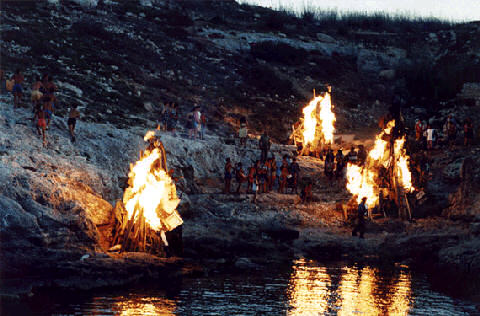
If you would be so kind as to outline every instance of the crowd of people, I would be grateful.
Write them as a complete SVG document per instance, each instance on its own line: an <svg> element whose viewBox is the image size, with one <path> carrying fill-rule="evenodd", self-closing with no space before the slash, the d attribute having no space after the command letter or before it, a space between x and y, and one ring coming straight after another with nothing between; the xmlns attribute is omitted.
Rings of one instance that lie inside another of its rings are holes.
<svg viewBox="0 0 480 316"><path fill-rule="evenodd" d="M271 192L277 189L277 192L286 194L290 188L290 193L298 193L298 186L300 175L300 167L295 157L284 155L281 161L277 161L274 154L269 155L269 151L271 142L267 132L260 137L259 146L261 151L261 155L260 159L253 161L251 165L245 170L241 162L234 164L229 157L226 160L224 170L224 188L223 192L226 194L234 193L241 194L243 188L247 194L254 194L253 202L255 202L258 194ZM236 185L235 193L232 190L232 180L235 179Z"/></svg>
<svg viewBox="0 0 480 316"><path fill-rule="evenodd" d="M42 137L42 141L44 148L47 144L47 130L50 128L55 110L59 106L59 102L56 96L58 89L52 76L48 74L44 74L41 76L36 76L31 87L31 94L30 99L33 116L31 120L34 122L37 132ZM5 78L4 70L0 70L0 77L2 84L2 92L12 92L14 99L13 109L20 107L23 103L23 99L25 78L20 69L17 69L10 79ZM72 143L76 142L75 130L76 122L80 115L76 105L72 105L69 110L67 122Z"/></svg>
<svg viewBox="0 0 480 316"><path fill-rule="evenodd" d="M415 123L415 138L420 147L427 150L431 150L438 147L447 146L449 150L454 150L457 142L457 138L460 133L459 131L463 131L463 144L466 148L471 145L474 137L474 129L472 119L468 117L463 121L463 125L458 123L452 114L450 114L444 123L441 131L433 127L433 124L417 119Z"/></svg>

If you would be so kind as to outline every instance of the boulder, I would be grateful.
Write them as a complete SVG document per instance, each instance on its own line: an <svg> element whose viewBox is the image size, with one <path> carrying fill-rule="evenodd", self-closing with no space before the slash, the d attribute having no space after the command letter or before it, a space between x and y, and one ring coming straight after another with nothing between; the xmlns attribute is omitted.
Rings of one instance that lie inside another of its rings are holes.
<svg viewBox="0 0 480 316"><path fill-rule="evenodd" d="M326 34L322 33L317 33L316 36L317 40L321 41L319 42L330 43L336 43L336 40L332 37Z"/></svg>

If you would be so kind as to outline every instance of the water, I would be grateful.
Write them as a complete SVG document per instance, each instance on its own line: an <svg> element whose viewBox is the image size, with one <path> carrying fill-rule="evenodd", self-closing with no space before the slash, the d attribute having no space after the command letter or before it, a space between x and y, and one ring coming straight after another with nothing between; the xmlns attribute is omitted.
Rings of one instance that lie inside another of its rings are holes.
<svg viewBox="0 0 480 316"><path fill-rule="evenodd" d="M217 274L213 276L185 279L176 286L169 286L168 291L152 288L115 291L84 296L70 295L66 297L43 297L21 310L9 310L15 314L100 315L473 315L480 313L473 304L466 301L452 298L433 289L424 276L417 275L404 266L388 269L370 266L337 264L321 264L315 261L301 259L292 262L292 266L272 268L265 271L253 273Z"/></svg>

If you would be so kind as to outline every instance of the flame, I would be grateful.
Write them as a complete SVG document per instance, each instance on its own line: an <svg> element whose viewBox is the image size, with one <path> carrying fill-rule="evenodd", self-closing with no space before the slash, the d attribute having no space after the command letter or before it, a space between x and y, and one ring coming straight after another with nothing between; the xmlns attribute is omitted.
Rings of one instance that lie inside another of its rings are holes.
<svg viewBox="0 0 480 316"><path fill-rule="evenodd" d="M314 145L316 140L318 140L323 137L324 143L327 144L333 142L333 134L335 130L334 123L336 119L335 115L332 111L331 96L329 92L325 92L325 96L318 96L313 98L303 110L304 117L303 126L303 146ZM317 126L320 125L320 130L317 134Z"/></svg>
<svg viewBox="0 0 480 316"><path fill-rule="evenodd" d="M373 147L368 154L365 164L361 167L355 164L347 163L347 188L350 193L357 197L358 204L363 197L367 197L367 205L374 206L378 204L380 188L379 167L387 168L392 167L398 180L403 188L409 192L414 190L411 180L411 173L408 166L409 158L404 147L405 143L405 137L395 140L393 148L395 154L392 156L389 149L388 142L384 139L386 135L390 135L395 125L395 121L391 120L387 125L383 131L377 136Z"/></svg>
<svg viewBox="0 0 480 316"><path fill-rule="evenodd" d="M145 150L141 159L131 166L129 174L129 182L130 186L124 191L123 202L128 213L128 218L136 220L141 216L142 212L146 222L152 230L164 232L172 230L183 222L176 209L180 201L177 197L175 184L167 172L161 166L162 154L158 147L151 150ZM145 135L144 139L148 140L156 134L151 131Z"/></svg>

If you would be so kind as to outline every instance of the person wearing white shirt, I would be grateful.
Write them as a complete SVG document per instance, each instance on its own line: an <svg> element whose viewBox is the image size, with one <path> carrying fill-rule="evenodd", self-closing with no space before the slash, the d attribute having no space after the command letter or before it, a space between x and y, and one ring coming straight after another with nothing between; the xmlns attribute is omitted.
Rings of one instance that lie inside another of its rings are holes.
<svg viewBox="0 0 480 316"><path fill-rule="evenodd" d="M433 148L434 130L430 125L428 125L426 133L427 135L427 149L430 150Z"/></svg>

